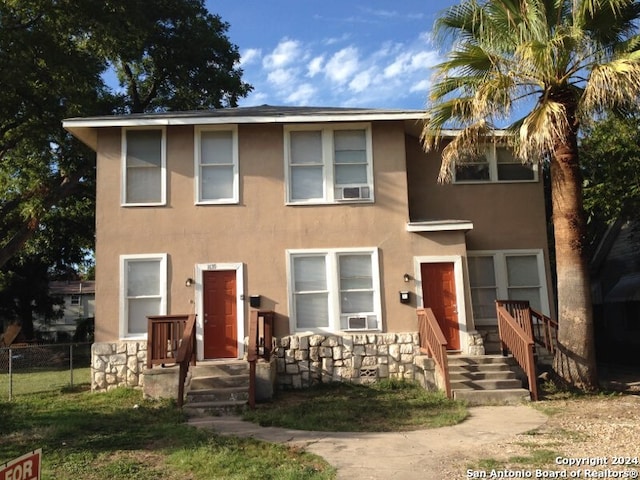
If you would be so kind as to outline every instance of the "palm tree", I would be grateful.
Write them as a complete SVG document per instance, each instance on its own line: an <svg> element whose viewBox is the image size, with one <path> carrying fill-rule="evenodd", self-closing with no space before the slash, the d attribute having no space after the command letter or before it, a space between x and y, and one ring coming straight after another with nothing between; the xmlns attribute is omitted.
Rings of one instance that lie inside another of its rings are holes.
<svg viewBox="0 0 640 480"><path fill-rule="evenodd" d="M550 162L554 233L556 254L559 328L557 353L554 359L554 370L569 384L584 390L597 389L597 381L590 288L587 266L585 234L586 226L582 203L582 182L579 165L578 140L581 123L610 108L622 108L638 101L640 90L640 39L637 33L640 5L634 0L463 0L461 4L448 8L437 21L435 31L439 38L453 41L453 47L446 60L437 66L423 133L423 143L426 150L437 148L444 129L457 128L461 132L443 148L440 181L447 181L451 176L454 163L476 156L481 145L500 122L509 121L515 111L529 112L508 126L516 156L523 161L542 159Z"/></svg>

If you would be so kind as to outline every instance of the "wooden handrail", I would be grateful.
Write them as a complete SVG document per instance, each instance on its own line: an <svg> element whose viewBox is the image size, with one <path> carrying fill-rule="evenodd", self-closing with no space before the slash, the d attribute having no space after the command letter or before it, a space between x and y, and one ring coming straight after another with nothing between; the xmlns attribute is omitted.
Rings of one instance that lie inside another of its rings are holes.
<svg viewBox="0 0 640 480"><path fill-rule="evenodd" d="M176 361L175 357L189 316L188 314L181 314L177 315L166 315L148 316L147 345L147 368L150 369L155 365L174 364Z"/></svg>
<svg viewBox="0 0 640 480"><path fill-rule="evenodd" d="M255 408L256 396L256 361L261 357L269 362L272 353L273 331L273 323L275 316L274 311L265 311L251 310L249 321L249 331L247 359L249 363L249 398L248 402L251 409Z"/></svg>
<svg viewBox="0 0 640 480"><path fill-rule="evenodd" d="M550 354L554 354L556 347L558 325L555 321L531 307L528 301L505 300L496 300L496 304L506 309L514 319L525 331L533 340L535 344L544 347Z"/></svg>
<svg viewBox="0 0 640 480"><path fill-rule="evenodd" d="M446 351L447 341L439 325L435 316L430 308L419 308L417 311L420 346L420 351L427 354L435 360L436 365L440 372L443 380L445 392L448 398L452 397L449 376L447 350Z"/></svg>
<svg viewBox="0 0 640 480"><path fill-rule="evenodd" d="M179 407L182 407L184 400L184 391L186 378L188 374L189 366L195 366L197 353L196 330L195 326L196 322L196 315L191 313L188 317L180 343L176 356L176 362L179 366L178 393L177 403Z"/></svg>
<svg viewBox="0 0 640 480"><path fill-rule="evenodd" d="M530 310L533 321L534 337L534 341L542 346L551 354L555 354L557 343L558 323L545 315L531 308Z"/></svg>
<svg viewBox="0 0 640 480"><path fill-rule="evenodd" d="M538 399L536 368L534 357L534 343L533 338L514 318L505 307L496 302L496 307L498 319L499 335L504 353L508 349L524 371L527 377L532 400L537 401Z"/></svg>

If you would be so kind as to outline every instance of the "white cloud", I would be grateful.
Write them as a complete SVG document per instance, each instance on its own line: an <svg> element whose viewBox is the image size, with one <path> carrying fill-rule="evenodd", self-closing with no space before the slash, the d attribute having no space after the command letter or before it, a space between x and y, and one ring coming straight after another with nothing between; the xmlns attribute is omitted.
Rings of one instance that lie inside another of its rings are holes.
<svg viewBox="0 0 640 480"><path fill-rule="evenodd" d="M301 43L296 40L291 40L284 37L271 53L266 56L263 61L263 66L268 69L275 69L282 68L298 60L302 54Z"/></svg>
<svg viewBox="0 0 640 480"><path fill-rule="evenodd" d="M286 86L284 85L291 84L295 79L295 70L279 68L272 71L268 73L267 78L269 82L279 87Z"/></svg>
<svg viewBox="0 0 640 480"><path fill-rule="evenodd" d="M343 49L335 53L327 63L325 73L328 78L340 84L346 83L353 74L358 70L359 62L358 58L359 54L357 48L351 46Z"/></svg>
<svg viewBox="0 0 640 480"><path fill-rule="evenodd" d="M307 76L313 77L322 71L324 60L324 55L320 55L313 58L309 63L307 67Z"/></svg>
<svg viewBox="0 0 640 480"><path fill-rule="evenodd" d="M314 96L315 96L317 90L314 86L308 83L298 85L295 91L286 97L287 103L299 105L310 105Z"/></svg>
<svg viewBox="0 0 640 480"><path fill-rule="evenodd" d="M241 53L241 58L240 62L241 66L249 65L259 60L262 54L261 49L254 48L250 48Z"/></svg>
<svg viewBox="0 0 640 480"><path fill-rule="evenodd" d="M371 85L372 81L372 76L371 71L364 71L357 74L352 80L349 85L350 90L356 93L359 93L364 91Z"/></svg>
<svg viewBox="0 0 640 480"><path fill-rule="evenodd" d="M431 82L429 79L425 79L416 83L410 87L409 91L411 92L420 93L424 93L425 97L431 86Z"/></svg>

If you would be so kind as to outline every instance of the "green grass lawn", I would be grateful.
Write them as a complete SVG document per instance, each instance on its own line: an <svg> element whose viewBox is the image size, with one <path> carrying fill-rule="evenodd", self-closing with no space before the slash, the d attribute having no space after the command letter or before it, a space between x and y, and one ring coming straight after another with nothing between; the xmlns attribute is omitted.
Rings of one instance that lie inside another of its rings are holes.
<svg viewBox="0 0 640 480"><path fill-rule="evenodd" d="M33 368L28 370L13 372L12 389L14 395L20 395L47 392L70 386L71 382L71 376L69 368L55 370L49 369L41 369ZM73 382L74 386L90 383L90 367L73 369ZM8 373L0 373L0 400L7 400L9 393L9 377Z"/></svg>
<svg viewBox="0 0 640 480"><path fill-rule="evenodd" d="M42 448L43 467L42 480L80 478L87 480L144 480L279 479L330 479L335 477L335 471L320 458L295 449L254 440L220 436L211 431L193 428L185 424L183 414L172 402L143 400L141 392L129 389L117 389L108 393L92 394L85 388L81 391L59 391L16 396L12 402L0 401L0 464L38 448Z"/></svg>
<svg viewBox="0 0 640 480"><path fill-rule="evenodd" d="M306 390L299 390L280 393L273 402L259 405L256 410L245 412L244 418L264 426L277 426L302 430L329 431L365 431L374 432L414 430L421 428L434 428L457 424L467 417L468 413L464 403L447 399L441 392L428 392L415 383L395 380L374 383L369 386L340 383L325 384Z"/></svg>

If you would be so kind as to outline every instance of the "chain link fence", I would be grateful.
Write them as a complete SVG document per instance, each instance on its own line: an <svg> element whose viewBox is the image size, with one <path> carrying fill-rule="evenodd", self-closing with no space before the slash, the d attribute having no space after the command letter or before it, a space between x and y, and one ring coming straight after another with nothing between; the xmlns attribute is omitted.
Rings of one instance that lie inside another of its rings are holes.
<svg viewBox="0 0 640 480"><path fill-rule="evenodd" d="M26 344L0 348L0 398L7 398L11 400L20 395L58 390L65 388L90 383L91 343L69 343L67 344Z"/></svg>

